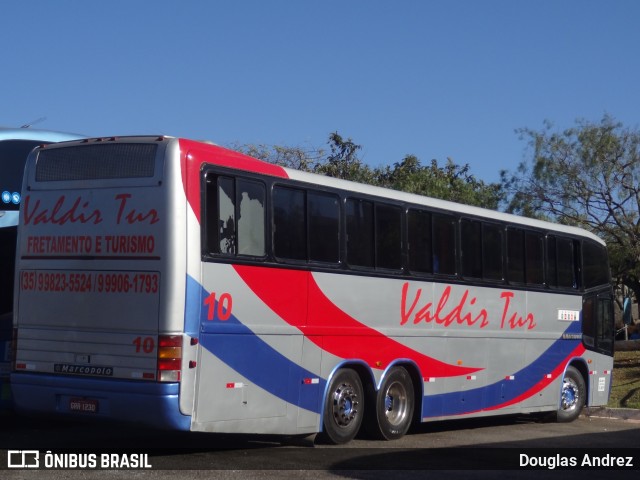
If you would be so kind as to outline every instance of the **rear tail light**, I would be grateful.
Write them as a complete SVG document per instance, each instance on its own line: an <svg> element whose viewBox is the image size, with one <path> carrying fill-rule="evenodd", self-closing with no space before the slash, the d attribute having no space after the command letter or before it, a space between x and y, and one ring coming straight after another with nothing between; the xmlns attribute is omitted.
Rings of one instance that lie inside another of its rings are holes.
<svg viewBox="0 0 640 480"><path fill-rule="evenodd" d="M182 362L182 335L162 335L158 337L157 366L157 379L161 382L179 382Z"/></svg>

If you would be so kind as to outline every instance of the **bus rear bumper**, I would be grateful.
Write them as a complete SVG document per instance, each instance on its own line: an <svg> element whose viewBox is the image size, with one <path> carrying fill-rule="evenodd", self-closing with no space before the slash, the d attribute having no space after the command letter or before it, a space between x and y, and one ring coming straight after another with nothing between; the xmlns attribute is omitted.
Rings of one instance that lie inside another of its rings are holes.
<svg viewBox="0 0 640 480"><path fill-rule="evenodd" d="M52 375L13 373L11 377L11 387L14 407L17 412L28 414L50 414L87 419L119 421L137 423L159 428L178 430L190 430L191 417L180 413L179 404L179 383L149 383L121 380L65 377Z"/></svg>

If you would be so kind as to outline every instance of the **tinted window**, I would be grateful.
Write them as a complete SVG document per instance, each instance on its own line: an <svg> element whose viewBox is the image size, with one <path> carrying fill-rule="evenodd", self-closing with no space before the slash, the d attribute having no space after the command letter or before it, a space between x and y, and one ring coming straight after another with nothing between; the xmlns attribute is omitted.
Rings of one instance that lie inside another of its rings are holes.
<svg viewBox="0 0 640 480"><path fill-rule="evenodd" d="M596 329L595 322L596 318L595 305L596 299L593 297L588 297L583 300L582 317L582 324L583 342L590 347L595 347L595 342Z"/></svg>
<svg viewBox="0 0 640 480"><path fill-rule="evenodd" d="M29 153L37 146L47 143L47 142L28 140L7 140L0 142L0 194L4 194L0 198L0 210L19 210L20 199L19 195L21 191L25 165Z"/></svg>
<svg viewBox="0 0 640 480"><path fill-rule="evenodd" d="M524 243L524 231L517 229L509 228L507 231L507 257L508 279L510 282L521 283L525 283L525 266Z"/></svg>
<svg viewBox="0 0 640 480"><path fill-rule="evenodd" d="M606 249L602 246L593 242L585 241L583 245L583 264L585 289L609 283L610 279L607 254Z"/></svg>
<svg viewBox="0 0 640 480"><path fill-rule="evenodd" d="M401 254L402 250L401 237L401 208L383 205L376 205L376 266L380 268L391 269L400 269L402 266L402 261Z"/></svg>
<svg viewBox="0 0 640 480"><path fill-rule="evenodd" d="M373 209L373 203L368 201L356 199L347 199L346 204L347 252L347 262L351 265L355 266L370 267L374 267L374 232Z"/></svg>
<svg viewBox="0 0 640 480"><path fill-rule="evenodd" d="M612 304L610 298L598 298L596 329L596 341L599 350L609 354L612 354L614 350L614 339L615 333L614 320L612 312Z"/></svg>
<svg viewBox="0 0 640 480"><path fill-rule="evenodd" d="M576 270L574 261L575 257L574 253L573 242L571 239L563 238L552 236L547 236L547 284L552 287L569 288L577 288L577 283L575 277Z"/></svg>
<svg viewBox="0 0 640 480"><path fill-rule="evenodd" d="M411 271L432 273L432 268L431 228L431 215L429 212L417 210L409 210L407 218L408 220L408 237L409 267Z"/></svg>
<svg viewBox="0 0 640 480"><path fill-rule="evenodd" d="M546 281L548 285L553 287L557 287L557 267L556 258L557 254L556 249L556 238L550 235L547 239L547 246L546 253L547 257L546 274Z"/></svg>
<svg viewBox="0 0 640 480"><path fill-rule="evenodd" d="M613 354L614 338L615 331L611 297L607 295L589 296L583 300L582 322L583 343L589 348L609 355Z"/></svg>
<svg viewBox="0 0 640 480"><path fill-rule="evenodd" d="M558 283L558 287L577 288L575 259L576 257L574 250L574 242L570 239L557 238L557 261Z"/></svg>
<svg viewBox="0 0 640 480"><path fill-rule="evenodd" d="M480 221L470 220L463 219L461 222L461 228L462 272L463 276L479 278L482 277L482 226Z"/></svg>
<svg viewBox="0 0 640 480"><path fill-rule="evenodd" d="M544 283L543 260L543 236L539 234L527 232L525 235L525 261L526 283L533 285L541 285Z"/></svg>
<svg viewBox="0 0 640 480"><path fill-rule="evenodd" d="M503 275L502 258L503 230L496 225L484 224L483 227L482 244L483 266L483 278L490 280L503 280Z"/></svg>
<svg viewBox="0 0 640 480"><path fill-rule="evenodd" d="M432 218L433 224L433 267L434 273L440 274L455 275L456 271L455 261L456 253L455 228L455 217L448 215L434 214Z"/></svg>
<svg viewBox="0 0 640 480"><path fill-rule="evenodd" d="M306 215L305 208L305 194L304 190L281 187L275 187L273 190L273 245L275 257L302 260L307 260L307 255L306 227L305 222Z"/></svg>
<svg viewBox="0 0 640 480"><path fill-rule="evenodd" d="M339 260L339 217L340 213L338 196L316 192L308 192L308 199L309 256L312 261L328 262L337 263Z"/></svg>

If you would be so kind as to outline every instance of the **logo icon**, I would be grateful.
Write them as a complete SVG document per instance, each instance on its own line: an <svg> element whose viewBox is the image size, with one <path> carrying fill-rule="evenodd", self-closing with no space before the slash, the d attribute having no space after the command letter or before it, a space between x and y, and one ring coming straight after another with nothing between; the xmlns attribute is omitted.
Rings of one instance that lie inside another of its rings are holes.
<svg viewBox="0 0 640 480"><path fill-rule="evenodd" d="M8 468L39 468L39 450L8 450Z"/></svg>
<svg viewBox="0 0 640 480"><path fill-rule="evenodd" d="M21 197L20 193L16 192L13 192L11 195L11 202L16 205L17 205L20 203Z"/></svg>
<svg viewBox="0 0 640 480"><path fill-rule="evenodd" d="M2 201L5 203L11 203L12 197L10 192L9 191L6 191L2 192Z"/></svg>

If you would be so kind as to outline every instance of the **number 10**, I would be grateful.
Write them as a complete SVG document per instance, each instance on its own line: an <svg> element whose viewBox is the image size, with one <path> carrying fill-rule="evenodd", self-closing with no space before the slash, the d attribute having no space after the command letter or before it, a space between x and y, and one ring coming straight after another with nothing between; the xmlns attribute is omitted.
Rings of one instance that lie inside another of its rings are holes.
<svg viewBox="0 0 640 480"><path fill-rule="evenodd" d="M231 316L233 302L230 293L222 293L218 301L216 303L216 293L212 292L204 301L204 305L208 306L207 320L210 321L215 320L224 321L228 320Z"/></svg>

